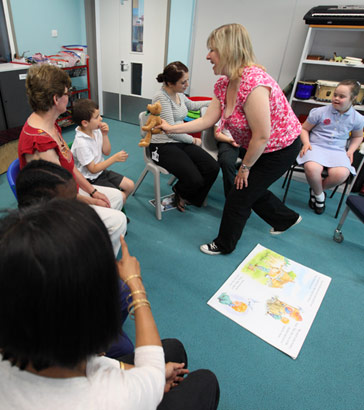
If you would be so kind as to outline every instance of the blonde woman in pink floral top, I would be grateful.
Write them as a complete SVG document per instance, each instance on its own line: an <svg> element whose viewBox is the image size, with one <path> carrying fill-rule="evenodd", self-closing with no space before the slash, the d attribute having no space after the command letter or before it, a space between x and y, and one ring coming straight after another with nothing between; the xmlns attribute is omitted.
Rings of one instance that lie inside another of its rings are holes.
<svg viewBox="0 0 364 410"><path fill-rule="evenodd" d="M217 81L214 88L214 93L219 101L221 109L221 119L220 128L229 130L235 141L242 147L247 149L252 136L252 131L250 127L244 111L244 105L252 91L257 87L261 86L266 87L270 90L269 104L270 116L270 137L263 153L267 153L276 151L291 145L300 134L301 130L301 126L282 91L274 79L261 68L257 66L250 66L244 68L236 101L232 114L227 119L224 115L225 110L227 89L229 84L229 78L224 76Z"/></svg>
<svg viewBox="0 0 364 410"><path fill-rule="evenodd" d="M227 196L218 236L212 242L200 246L201 251L209 255L228 254L234 250L252 210L256 213L272 227L270 233L275 235L280 234L301 221L301 217L295 212L287 207L268 189L271 184L281 177L295 160L300 148L299 138L301 126L277 83L256 62L249 35L244 27L238 24L228 24L215 29L210 35L207 42L209 52L206 57L213 65L213 70L216 75L222 75L215 85L214 91L215 95L204 116L200 119L188 123L171 126L163 121L162 128L166 133L187 133L196 132L212 126L221 118L220 128L229 130L233 138L245 151L242 164L235 178L234 184Z"/></svg>

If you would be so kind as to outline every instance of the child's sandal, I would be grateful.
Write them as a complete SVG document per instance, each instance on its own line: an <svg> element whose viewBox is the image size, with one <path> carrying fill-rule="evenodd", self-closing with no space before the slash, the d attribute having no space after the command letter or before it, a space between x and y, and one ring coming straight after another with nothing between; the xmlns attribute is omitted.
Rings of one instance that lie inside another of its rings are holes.
<svg viewBox="0 0 364 410"><path fill-rule="evenodd" d="M325 210L325 207L326 193L324 193L325 197L324 201L319 201L315 200L315 206L314 210L316 214L323 214ZM316 206L319 205L321 206Z"/></svg>

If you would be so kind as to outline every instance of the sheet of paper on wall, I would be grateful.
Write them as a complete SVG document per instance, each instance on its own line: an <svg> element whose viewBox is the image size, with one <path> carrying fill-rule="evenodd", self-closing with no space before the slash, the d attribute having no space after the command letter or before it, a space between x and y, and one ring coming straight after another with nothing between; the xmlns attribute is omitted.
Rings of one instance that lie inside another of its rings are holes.
<svg viewBox="0 0 364 410"><path fill-rule="evenodd" d="M331 281L331 278L293 261L258 244L207 303L221 313L273 346L295 359L297 358Z"/></svg>

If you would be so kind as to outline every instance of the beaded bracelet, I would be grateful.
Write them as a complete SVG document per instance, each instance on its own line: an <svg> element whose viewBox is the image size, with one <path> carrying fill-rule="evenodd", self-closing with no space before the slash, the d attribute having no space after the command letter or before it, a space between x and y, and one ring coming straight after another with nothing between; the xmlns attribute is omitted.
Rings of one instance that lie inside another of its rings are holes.
<svg viewBox="0 0 364 410"><path fill-rule="evenodd" d="M147 295L146 291L144 290L138 290L131 292L126 298L127 303L132 297L133 296L139 294L143 294Z"/></svg>
<svg viewBox="0 0 364 410"><path fill-rule="evenodd" d="M135 278L141 278L141 275L139 274L134 274L136 275L132 275L128 277L124 280L123 280L125 284L129 281Z"/></svg>

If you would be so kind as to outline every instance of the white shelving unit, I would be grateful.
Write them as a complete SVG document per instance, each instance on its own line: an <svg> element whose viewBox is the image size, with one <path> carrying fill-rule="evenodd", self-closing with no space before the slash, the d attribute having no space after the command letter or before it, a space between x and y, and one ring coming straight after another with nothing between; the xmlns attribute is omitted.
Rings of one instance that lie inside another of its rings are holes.
<svg viewBox="0 0 364 410"><path fill-rule="evenodd" d="M312 98L307 100L298 99L294 97L297 87L298 81L314 81L318 80L339 81L346 79L355 79L364 85L364 64L356 65L334 62L323 60L311 60L307 59L307 55L322 55L327 59L333 57L334 52L339 56L344 58L348 56L355 57L364 58L364 26L332 26L310 25L303 50L295 80L292 94L289 101L297 116L308 114L310 110L316 106L320 106L329 104ZM355 108L364 114L364 105L356 105Z"/></svg>

